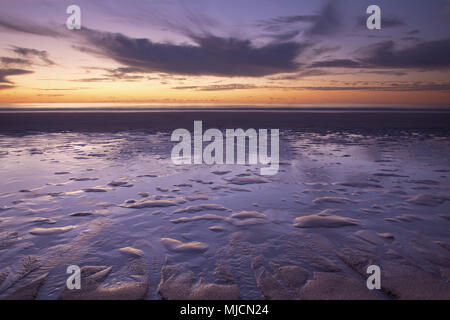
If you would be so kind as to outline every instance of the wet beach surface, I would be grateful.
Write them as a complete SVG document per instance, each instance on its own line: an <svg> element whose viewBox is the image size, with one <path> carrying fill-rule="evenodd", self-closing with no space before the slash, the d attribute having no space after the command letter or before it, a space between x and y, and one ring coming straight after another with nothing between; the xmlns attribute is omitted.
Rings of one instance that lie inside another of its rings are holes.
<svg viewBox="0 0 450 320"><path fill-rule="evenodd" d="M226 165L172 165L170 130L159 129L67 131L50 130L30 131L5 129L0 137L0 298L86 299L239 299L423 299L427 298L450 299L450 134L443 119L435 121L437 128L356 128L280 128L280 170L276 176L259 176L260 166ZM382 291L369 291L366 287L366 270L369 265L380 265L382 272ZM65 290L68 265L82 266L82 291Z"/></svg>

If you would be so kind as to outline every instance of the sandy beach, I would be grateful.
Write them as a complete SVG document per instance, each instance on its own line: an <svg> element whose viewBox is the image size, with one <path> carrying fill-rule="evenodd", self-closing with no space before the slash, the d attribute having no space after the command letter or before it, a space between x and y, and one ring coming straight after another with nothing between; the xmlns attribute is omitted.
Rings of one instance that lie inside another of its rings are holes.
<svg viewBox="0 0 450 320"><path fill-rule="evenodd" d="M450 299L450 162L450 114L426 112L337 112L195 112L182 113L160 112L130 113L72 112L1 113L0 121L0 299ZM259 165L173 165L170 156L172 130L178 128L192 129L193 120L203 120L204 127L227 128L280 128L280 170L275 176L260 176ZM70 264L82 267L82 290L66 289L66 269ZM366 285L368 265L378 265L381 269L381 290L368 290Z"/></svg>

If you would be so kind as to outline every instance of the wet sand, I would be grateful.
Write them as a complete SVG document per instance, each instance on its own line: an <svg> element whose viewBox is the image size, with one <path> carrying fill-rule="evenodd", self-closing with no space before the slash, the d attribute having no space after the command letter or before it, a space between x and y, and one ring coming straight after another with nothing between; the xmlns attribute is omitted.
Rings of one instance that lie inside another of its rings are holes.
<svg viewBox="0 0 450 320"><path fill-rule="evenodd" d="M0 295L0 299L450 299L450 128L447 114L423 113L336 113L259 114L235 112L169 114L171 113L35 113L0 114ZM261 177L258 165L174 165L171 161L170 128L185 127L191 129L193 119L201 119L207 127L280 127L280 169L278 175ZM81 266L82 289L76 292L65 287L68 265ZM366 286L368 265L378 265L381 269L381 290L369 291Z"/></svg>

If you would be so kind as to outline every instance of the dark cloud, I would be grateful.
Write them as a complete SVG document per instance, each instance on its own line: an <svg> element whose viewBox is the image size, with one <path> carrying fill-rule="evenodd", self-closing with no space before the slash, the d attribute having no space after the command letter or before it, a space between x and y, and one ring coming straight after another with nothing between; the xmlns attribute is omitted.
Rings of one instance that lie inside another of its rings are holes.
<svg viewBox="0 0 450 320"><path fill-rule="evenodd" d="M326 36L334 34L338 32L342 25L342 19L339 10L339 6L340 0L328 0L317 14L305 15L282 16L270 19L262 20L258 20L255 25L260 28L269 33L269 37L275 40L280 40L285 41L293 39L298 35L302 33L307 37ZM307 24L306 26L302 26L299 24Z"/></svg>
<svg viewBox="0 0 450 320"><path fill-rule="evenodd" d="M9 65L18 66L28 66L32 63L30 61L26 59L16 58L4 57L0 57L0 62L5 66L11 66Z"/></svg>
<svg viewBox="0 0 450 320"><path fill-rule="evenodd" d="M283 33L279 33L269 34L268 37L269 38L276 42L285 42L290 41L294 39L299 35L301 34L301 31L299 30L291 30L293 31L288 31Z"/></svg>
<svg viewBox="0 0 450 320"><path fill-rule="evenodd" d="M284 16L275 18L271 20L271 22L276 23L286 23L286 24L302 22L315 22L320 17L317 15L296 15L292 16Z"/></svg>
<svg viewBox="0 0 450 320"><path fill-rule="evenodd" d="M149 79L143 74L147 73L143 70L138 68L130 67L109 68L91 67L82 67L90 72L92 70L99 70L105 73L100 77L78 79L72 80L78 82L108 82L121 81L125 81L129 82L142 80L145 79Z"/></svg>
<svg viewBox="0 0 450 320"><path fill-rule="evenodd" d="M393 41L384 41L373 45L359 51L361 56L358 60L365 64L373 67L394 68L438 69L439 68L446 68L450 67L450 39L422 42L409 47L397 49Z"/></svg>
<svg viewBox="0 0 450 320"><path fill-rule="evenodd" d="M76 79L72 81L77 82L84 82L88 83L93 82L109 82L114 81L111 78L107 77L92 77L94 78L90 78Z"/></svg>
<svg viewBox="0 0 450 320"><path fill-rule="evenodd" d="M417 42L421 40L420 38L416 37L404 37L402 38L401 39L401 40L408 41L415 41Z"/></svg>
<svg viewBox="0 0 450 320"><path fill-rule="evenodd" d="M23 57L27 57L32 58L36 57L41 60L44 64L49 65L55 65L55 64L49 57L49 55L47 51L43 51L35 49L22 47L15 47L17 46L13 47L12 51L19 55Z"/></svg>
<svg viewBox="0 0 450 320"><path fill-rule="evenodd" d="M259 20L255 25L259 27L268 32L280 32L284 30L292 25L295 25L299 23L313 23L319 19L319 15L297 15L293 16L283 16L271 19L265 20Z"/></svg>
<svg viewBox="0 0 450 320"><path fill-rule="evenodd" d="M0 84L0 90L11 89L15 87L12 85L6 85Z"/></svg>
<svg viewBox="0 0 450 320"><path fill-rule="evenodd" d="M382 17L381 22L381 27L384 28L388 28L397 27L405 25L405 22L400 19L401 18L390 16L392 17Z"/></svg>
<svg viewBox="0 0 450 320"><path fill-rule="evenodd" d="M416 29L414 30L410 30L412 31L407 32L407 35L413 35L421 33L420 32L420 30Z"/></svg>
<svg viewBox="0 0 450 320"><path fill-rule="evenodd" d="M189 75L243 76L255 77L295 71L299 65L294 59L309 45L293 42L271 43L261 47L254 46L250 41L233 38L223 38L211 35L192 35L192 40L197 45L184 44L180 45L168 43L155 43L147 39L137 39L128 37L122 34L96 31L85 28L76 34L81 35L86 42L90 50L112 59L126 67L137 68L145 72L158 72Z"/></svg>
<svg viewBox="0 0 450 320"><path fill-rule="evenodd" d="M450 91L450 83L446 82L441 83L437 82L387 82L375 83L371 85L367 84L363 85L358 82L353 83L344 83L341 85L315 86L278 86L262 85L262 86L247 84L242 84L234 83L236 84L218 85L196 86L190 86L174 87L171 89L184 90L211 91L238 90L253 89L272 89L302 91L306 90L321 91L386 91L390 92L429 91Z"/></svg>
<svg viewBox="0 0 450 320"><path fill-rule="evenodd" d="M311 64L312 69L313 68L360 68L364 68L365 66L358 62L353 60L347 59L333 59L331 60L327 60L315 62Z"/></svg>
<svg viewBox="0 0 450 320"><path fill-rule="evenodd" d="M227 84L223 85L218 85L196 86L188 86L174 87L173 89L183 90L188 89L194 89L200 91L226 91L235 90L252 89L256 89L261 88L255 85L243 84Z"/></svg>
<svg viewBox="0 0 450 320"><path fill-rule="evenodd" d="M10 76L29 74L34 72L31 71L22 69L0 69L0 83L3 84L11 84L13 83L6 78Z"/></svg>
<svg viewBox="0 0 450 320"><path fill-rule="evenodd" d="M384 75L397 76L404 76L408 74L405 72L398 71L386 70L375 70L373 71L365 71L365 73L374 74Z"/></svg>
<svg viewBox="0 0 450 320"><path fill-rule="evenodd" d="M114 81L117 80L135 81L144 79L146 77L143 75L141 75L141 73L145 73L142 69L133 67L118 67L120 68L108 69L104 69L107 73L107 77Z"/></svg>
<svg viewBox="0 0 450 320"><path fill-rule="evenodd" d="M333 59L314 62L308 67L315 68L349 68L372 69L378 69L399 68L423 70L450 68L450 39L439 40L424 42L420 42L412 46L398 49L393 41L383 41L357 50L357 55L351 59Z"/></svg>
<svg viewBox="0 0 450 320"><path fill-rule="evenodd" d="M387 70L368 70L360 69L356 70L335 72L336 71L330 71L326 68L309 68L305 70L297 73L289 74L271 77L268 79L273 80L297 80L311 77L324 76L339 76L353 74L357 73L360 74L364 73L367 74L374 74L394 76L403 76L408 74L406 72ZM345 71L345 63L338 63L335 65L340 65Z"/></svg>
<svg viewBox="0 0 450 320"><path fill-rule="evenodd" d="M395 16L386 16L382 15L381 20L381 28L390 28L399 27L405 25L405 22L399 18ZM365 29L368 16L360 16L362 17L358 17L356 22L356 26L359 27L363 26Z"/></svg>
<svg viewBox="0 0 450 320"><path fill-rule="evenodd" d="M313 90L318 91L381 91L398 92L402 92L429 91L450 91L450 83L436 83L433 82L429 83L393 83L385 85L375 86L351 86L346 85L340 86L325 86L307 87L303 87L303 89Z"/></svg>
<svg viewBox="0 0 450 320"><path fill-rule="evenodd" d="M336 73L321 69L309 69L296 73L287 74L276 76L271 77L268 79L273 80L297 80L306 78L310 77L323 76L342 75L344 73Z"/></svg>
<svg viewBox="0 0 450 320"><path fill-rule="evenodd" d="M333 1L328 1L321 10L317 16L317 19L315 19L309 29L307 29L306 34L312 36L326 36L331 35L337 33L340 29L342 25L342 18L339 9L339 5L340 1L335 0Z"/></svg>
<svg viewBox="0 0 450 320"><path fill-rule="evenodd" d="M339 46L330 47L326 46L320 46L322 47L313 48L312 50L315 56L323 55L324 54L328 53L335 52L341 49L341 47Z"/></svg>
<svg viewBox="0 0 450 320"><path fill-rule="evenodd" d="M14 32L25 33L44 36L57 37L61 35L62 33L56 29L60 29L59 28L44 26L24 21L24 20L16 17L12 18L13 17L7 17L1 14L0 19L0 30L4 30L10 32ZM60 28L65 28L65 26L61 25Z"/></svg>

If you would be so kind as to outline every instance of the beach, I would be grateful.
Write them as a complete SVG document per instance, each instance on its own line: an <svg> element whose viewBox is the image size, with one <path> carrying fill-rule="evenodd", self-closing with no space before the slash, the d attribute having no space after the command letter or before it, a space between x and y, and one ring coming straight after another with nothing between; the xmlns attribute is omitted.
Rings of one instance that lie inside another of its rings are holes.
<svg viewBox="0 0 450 320"><path fill-rule="evenodd" d="M3 112L0 116L0 299L251 299L450 299L450 112L303 111L195 111L115 112L50 112ZM280 168L275 176L260 175L261 165L174 165L171 159L171 132L179 127L192 131L194 120L202 120L204 128L257 128L280 129ZM66 287L67 267L73 265L81 267L82 290L70 290ZM367 290L367 268L373 264L381 268L381 290Z"/></svg>

